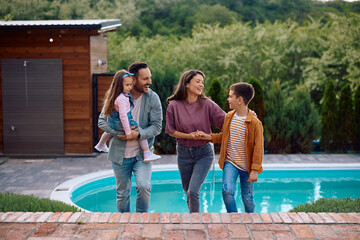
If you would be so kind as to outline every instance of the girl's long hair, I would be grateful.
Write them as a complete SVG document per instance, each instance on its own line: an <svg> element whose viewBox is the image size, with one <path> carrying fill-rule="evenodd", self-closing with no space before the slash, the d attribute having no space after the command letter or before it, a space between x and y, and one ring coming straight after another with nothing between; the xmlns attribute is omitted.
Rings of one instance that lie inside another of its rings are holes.
<svg viewBox="0 0 360 240"><path fill-rule="evenodd" d="M109 116L111 115L115 108L114 107L114 103L116 99L123 91L123 76L128 72L125 70L119 70L114 76L111 84L109 88L105 94L104 101L104 115Z"/></svg>
<svg viewBox="0 0 360 240"><path fill-rule="evenodd" d="M173 94L169 97L167 99L167 104L168 104L173 100L186 100L187 98L187 91L186 84L190 83L190 82L195 76L199 74L200 75L205 79L205 75L202 71L193 69L185 72L184 72L180 78L178 83ZM198 98L200 101L200 105L202 99L206 98L206 97L203 92L202 92L200 96Z"/></svg>

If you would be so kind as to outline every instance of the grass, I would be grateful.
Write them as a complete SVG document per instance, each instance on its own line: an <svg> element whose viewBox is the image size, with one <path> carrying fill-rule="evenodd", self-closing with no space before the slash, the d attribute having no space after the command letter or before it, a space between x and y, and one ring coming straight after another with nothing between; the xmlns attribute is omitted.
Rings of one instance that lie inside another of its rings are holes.
<svg viewBox="0 0 360 240"><path fill-rule="evenodd" d="M81 212L81 210L74 206L69 205L62 202L43 198L38 198L31 195L25 195L10 193L0 193L0 212ZM353 199L349 197L341 199L329 198L322 198L314 202L299 205L293 208L290 212L312 212L316 213L321 212L360 212L360 198Z"/></svg>
<svg viewBox="0 0 360 240"><path fill-rule="evenodd" d="M31 195L25 195L10 193L0 193L0 212L58 212L80 212L81 210L74 206L69 205L62 202L43 198L38 198Z"/></svg>
<svg viewBox="0 0 360 240"><path fill-rule="evenodd" d="M331 198L322 198L314 202L298 205L299 206L293 208L290 212L312 212L316 213L321 212L334 212L338 213L343 212L347 213L348 212L360 212L360 198L357 198L353 199L349 197L341 199Z"/></svg>

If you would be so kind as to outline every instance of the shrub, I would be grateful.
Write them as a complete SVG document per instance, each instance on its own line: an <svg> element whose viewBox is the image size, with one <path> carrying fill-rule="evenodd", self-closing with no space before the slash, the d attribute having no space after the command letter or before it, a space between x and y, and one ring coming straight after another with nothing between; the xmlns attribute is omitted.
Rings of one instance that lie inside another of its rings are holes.
<svg viewBox="0 0 360 240"><path fill-rule="evenodd" d="M353 199L349 197L341 199L331 198L328 199L324 198L318 199L317 201L309 203L302 204L298 206L293 208L290 212L315 212L313 213L322 212L334 212L338 213L345 212L360 212L360 198L357 198Z"/></svg>
<svg viewBox="0 0 360 240"><path fill-rule="evenodd" d="M334 141L336 138L337 118L337 104L334 86L333 81L329 80L326 85L325 91L324 93L321 114L322 120L321 139L321 143L323 150L327 152L335 150L335 143Z"/></svg>
<svg viewBox="0 0 360 240"><path fill-rule="evenodd" d="M290 147L289 146L290 132L288 129L290 122L289 117L287 113L284 94L280 86L280 81L278 80L273 82L272 81L272 86L267 92L267 96L265 106L267 113L265 118L264 131L264 135L267 142L265 148L271 153L284 153L289 152Z"/></svg>
<svg viewBox="0 0 360 240"><path fill-rule="evenodd" d="M170 96L177 81L176 79L176 75L171 69L167 68L162 69L162 71L155 68L152 72L155 77L156 75L156 81L153 81L152 88L159 96L162 106L163 113L162 130L161 132L155 139L154 147L157 153L162 154L172 154L176 152L176 139L165 133L166 117L166 112L167 108L166 99Z"/></svg>
<svg viewBox="0 0 360 240"><path fill-rule="evenodd" d="M223 109L224 109L225 96L222 88L221 83L217 78L215 78L211 81L209 89L207 92L207 96L208 96Z"/></svg>
<svg viewBox="0 0 360 240"><path fill-rule="evenodd" d="M352 96L350 84L347 84L341 89L340 96L338 112L338 138L337 140L339 149L345 152L350 148L349 143L352 139L352 127L353 107Z"/></svg>
<svg viewBox="0 0 360 240"><path fill-rule="evenodd" d="M353 146L354 150L359 151L360 149L360 120L359 122L360 116L360 85L358 85L355 91L354 98L354 107L353 128Z"/></svg>
<svg viewBox="0 0 360 240"><path fill-rule="evenodd" d="M320 119L319 115L315 107L311 102L311 98L309 92L305 86L299 86L294 94L294 98L289 100L289 111L288 116L290 117L289 128L291 135L290 139L291 153L308 153L312 151L313 147L313 140L319 136L320 130L319 132Z"/></svg>
<svg viewBox="0 0 360 240"><path fill-rule="evenodd" d="M43 199L28 195L24 195L11 193L0 193L0 212L80 212L81 210L74 206L69 205L62 202L48 199Z"/></svg>
<svg viewBox="0 0 360 240"><path fill-rule="evenodd" d="M223 109L226 107L225 102L225 97L223 89L220 81L216 78L215 78L211 81L209 89L207 92L207 96L209 97L217 104ZM214 144L214 149L216 153L220 152L220 147L222 147L218 144ZM216 128L215 126L211 126L211 130L213 133L217 133L220 132L220 129Z"/></svg>
<svg viewBox="0 0 360 240"><path fill-rule="evenodd" d="M252 85L253 86L255 91L255 95L253 99L249 104L249 108L255 111L259 120L264 124L265 115L264 100L264 93L260 82L257 78L253 77L248 80L248 83Z"/></svg>

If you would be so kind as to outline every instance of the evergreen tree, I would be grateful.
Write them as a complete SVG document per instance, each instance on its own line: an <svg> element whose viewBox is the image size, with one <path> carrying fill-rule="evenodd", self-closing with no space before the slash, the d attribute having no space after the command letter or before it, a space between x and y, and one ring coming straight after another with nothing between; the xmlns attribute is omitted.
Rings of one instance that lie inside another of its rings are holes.
<svg viewBox="0 0 360 240"><path fill-rule="evenodd" d="M337 120L336 122L337 116L337 104L334 86L333 81L329 80L326 85L323 100L321 115L322 119L321 118L322 123L321 136L321 144L324 151L328 152L334 150L334 143L336 136Z"/></svg>
<svg viewBox="0 0 360 240"><path fill-rule="evenodd" d="M258 118L263 124L264 125L265 114L264 101L264 93L260 82L257 78L253 77L248 80L249 85L250 84L252 84L252 87L253 85L255 91L255 95L253 99L249 104L249 108L255 112L256 113Z"/></svg>
<svg viewBox="0 0 360 240"><path fill-rule="evenodd" d="M360 85L358 85L355 91L354 98L354 109L353 128L353 147L355 151L359 151L360 149Z"/></svg>
<svg viewBox="0 0 360 240"><path fill-rule="evenodd" d="M209 89L207 92L207 95L216 103L222 108L224 108L225 96L222 88L221 83L217 78L215 78L211 81Z"/></svg>
<svg viewBox="0 0 360 240"><path fill-rule="evenodd" d="M351 89L350 84L347 84L341 89L340 96L338 114L338 137L337 142L339 143L339 147L342 151L346 152L349 148L350 147L349 143L352 139L352 126L353 110L353 106Z"/></svg>
<svg viewBox="0 0 360 240"><path fill-rule="evenodd" d="M266 117L265 115L264 133L266 141L265 149L266 149L271 153L286 153L290 151L290 145L289 141L291 132L290 133L289 126L290 122L289 117L287 113L287 105L285 102L285 97L283 92L280 86L280 81L279 80L272 82L271 87L267 93L265 105L267 112Z"/></svg>
<svg viewBox="0 0 360 240"><path fill-rule="evenodd" d="M215 103L216 103L222 108L224 109L225 103L224 105L225 100L225 96L221 85L221 82L216 78L211 81L207 96L208 95ZM216 153L220 152L220 144L217 144L213 146ZM220 132L221 129L217 129L216 127L212 126L210 130L214 133Z"/></svg>
<svg viewBox="0 0 360 240"><path fill-rule="evenodd" d="M152 72L153 76L156 76L156 81L153 81L151 87L158 95L161 101L163 114L162 128L162 132L155 138L154 147L158 154L172 154L176 153L176 139L173 137L165 133L164 129L166 124L166 113L167 107L166 100L170 95L177 81L177 75L169 68L164 68L160 70L156 68L152 68Z"/></svg>
<svg viewBox="0 0 360 240"><path fill-rule="evenodd" d="M305 86L298 86L294 98L289 101L289 111L290 123L289 125L291 133L290 143L291 145L291 153L308 153L312 151L313 147L313 140L319 137L320 133L320 117L314 105L311 101L311 97L309 92Z"/></svg>

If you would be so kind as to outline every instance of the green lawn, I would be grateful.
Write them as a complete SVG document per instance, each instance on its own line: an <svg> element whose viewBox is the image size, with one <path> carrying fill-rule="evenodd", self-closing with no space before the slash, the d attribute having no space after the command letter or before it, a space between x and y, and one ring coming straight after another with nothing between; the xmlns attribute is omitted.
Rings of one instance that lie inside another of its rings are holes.
<svg viewBox="0 0 360 240"><path fill-rule="evenodd" d="M80 212L81 210L74 206L69 205L62 202L43 198L38 198L31 195L25 195L10 193L0 193L0 212L58 212Z"/></svg>

